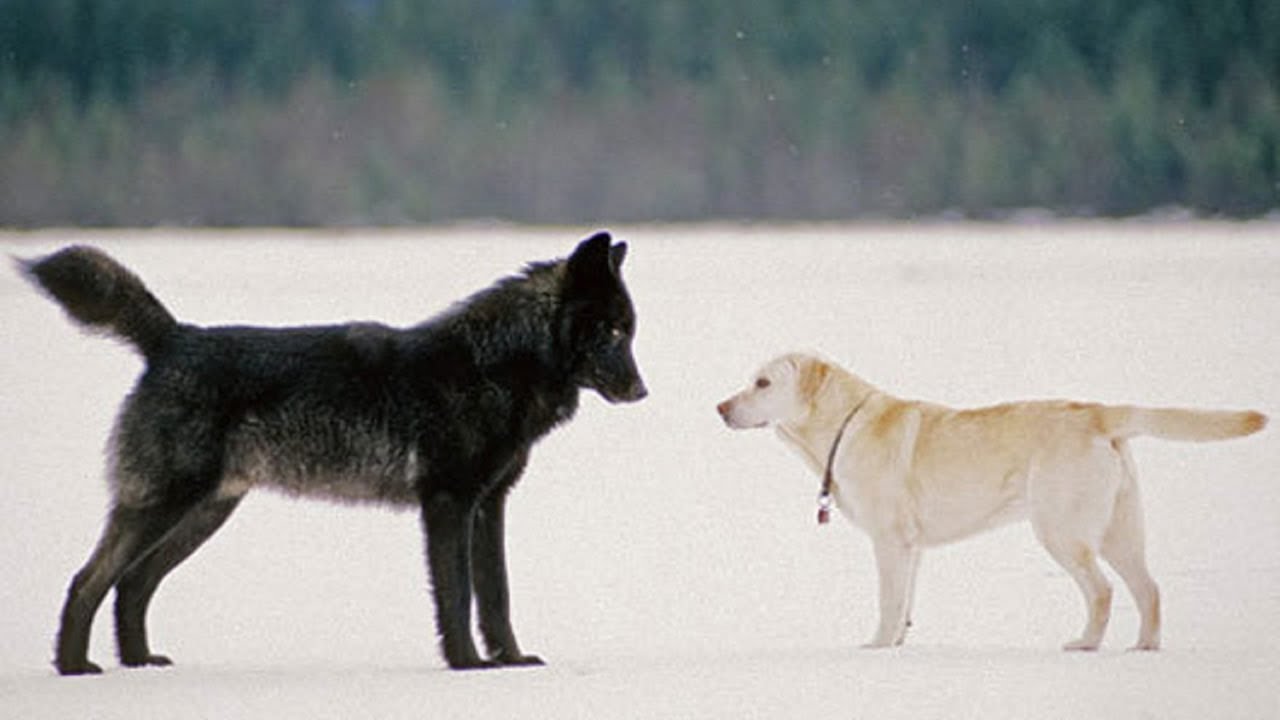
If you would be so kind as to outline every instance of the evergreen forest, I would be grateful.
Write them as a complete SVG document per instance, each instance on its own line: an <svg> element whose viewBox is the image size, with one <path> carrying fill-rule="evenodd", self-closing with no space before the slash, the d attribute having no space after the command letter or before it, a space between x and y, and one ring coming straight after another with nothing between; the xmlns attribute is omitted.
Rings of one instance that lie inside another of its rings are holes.
<svg viewBox="0 0 1280 720"><path fill-rule="evenodd" d="M740 0L0 0L0 225L386 225L482 219L558 223L731 219L810 220L955 216L990 218L1033 207L1068 216L1127 216L1177 207L1213 217L1252 218L1280 208L1280 0Z"/></svg>

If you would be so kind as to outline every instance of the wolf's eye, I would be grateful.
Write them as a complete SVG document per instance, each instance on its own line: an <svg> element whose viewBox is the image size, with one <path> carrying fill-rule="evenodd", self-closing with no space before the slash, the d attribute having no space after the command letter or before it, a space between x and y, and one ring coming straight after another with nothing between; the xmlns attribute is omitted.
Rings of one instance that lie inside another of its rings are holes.
<svg viewBox="0 0 1280 720"><path fill-rule="evenodd" d="M755 387L762 390L770 387L771 383L769 379L762 377L757 379L755 383Z"/></svg>

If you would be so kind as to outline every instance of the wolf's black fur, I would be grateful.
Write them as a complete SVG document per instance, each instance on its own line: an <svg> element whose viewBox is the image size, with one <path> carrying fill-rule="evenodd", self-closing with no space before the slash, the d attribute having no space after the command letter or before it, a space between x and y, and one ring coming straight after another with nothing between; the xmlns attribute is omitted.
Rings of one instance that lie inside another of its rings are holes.
<svg viewBox="0 0 1280 720"><path fill-rule="evenodd" d="M125 666L166 665L170 660L151 651L145 629L145 610L159 582L221 526L250 487L264 484L295 495L420 507L443 654L453 669L541 662L519 649L509 621L503 530L505 497L524 469L532 444L576 411L580 387L594 389L611 402L634 402L647 395L630 350L635 314L619 272L627 247L601 232L580 244L568 259L530 265L523 274L498 282L429 322L402 330L371 323L282 329L242 327L203 328L178 323L132 273L96 249L73 246L23 267L78 322L132 342L146 358L146 369L121 409L111 442L112 508L97 548L70 584L57 641L55 665L62 674L101 672L87 657L92 618L109 588L116 588L115 618L120 660ZM488 659L480 657L469 631L473 588Z"/></svg>

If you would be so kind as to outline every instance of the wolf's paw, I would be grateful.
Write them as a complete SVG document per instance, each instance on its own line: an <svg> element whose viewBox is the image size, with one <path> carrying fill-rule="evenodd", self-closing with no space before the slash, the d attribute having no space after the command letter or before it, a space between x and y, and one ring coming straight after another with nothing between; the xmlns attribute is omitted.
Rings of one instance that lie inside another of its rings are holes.
<svg viewBox="0 0 1280 720"><path fill-rule="evenodd" d="M172 666L173 662L169 657L159 654L148 654L138 658L128 658L122 659L122 664L126 667L132 668L147 667L165 667Z"/></svg>
<svg viewBox="0 0 1280 720"><path fill-rule="evenodd" d="M499 656L494 658L494 661L501 665L508 666L543 666L546 664L539 656L530 654L523 654L515 656Z"/></svg>
<svg viewBox="0 0 1280 720"><path fill-rule="evenodd" d="M56 661L55 666L59 674L63 676L94 675L102 674L102 668L96 664L85 659L78 661Z"/></svg>
<svg viewBox="0 0 1280 720"><path fill-rule="evenodd" d="M448 665L451 670L460 671L479 670L492 669L500 667L499 663L493 660L487 660L477 657L457 660L449 660Z"/></svg>

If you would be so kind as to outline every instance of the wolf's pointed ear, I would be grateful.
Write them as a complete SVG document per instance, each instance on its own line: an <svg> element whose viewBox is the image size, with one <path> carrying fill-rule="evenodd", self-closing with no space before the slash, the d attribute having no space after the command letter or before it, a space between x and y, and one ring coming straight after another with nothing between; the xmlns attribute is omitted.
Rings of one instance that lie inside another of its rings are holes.
<svg viewBox="0 0 1280 720"><path fill-rule="evenodd" d="M610 264L612 269L615 274L620 274L620 270L627 253L627 244L624 242L620 242L610 247Z"/></svg>
<svg viewBox="0 0 1280 720"><path fill-rule="evenodd" d="M613 262L610 244L612 240L610 234L602 231L595 234L580 243L568 260L568 268L569 276L576 280L591 278L610 271Z"/></svg>

